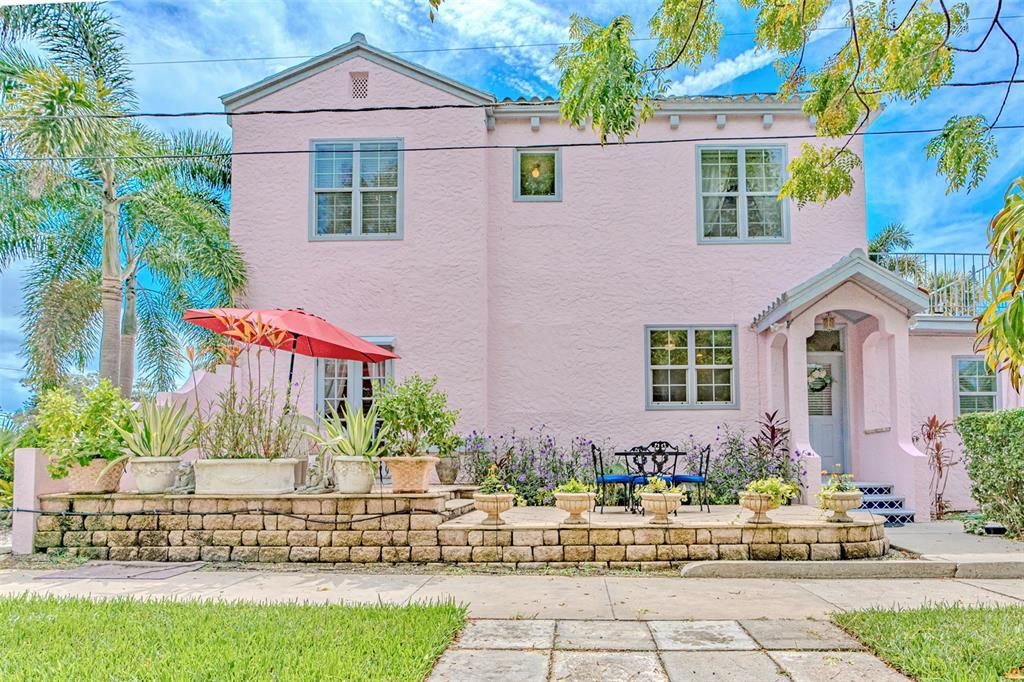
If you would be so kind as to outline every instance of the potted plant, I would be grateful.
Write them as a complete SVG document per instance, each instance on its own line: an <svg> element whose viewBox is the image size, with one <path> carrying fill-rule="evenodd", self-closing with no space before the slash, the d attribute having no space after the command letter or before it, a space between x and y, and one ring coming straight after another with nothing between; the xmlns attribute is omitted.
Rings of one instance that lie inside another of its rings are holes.
<svg viewBox="0 0 1024 682"><path fill-rule="evenodd" d="M440 444L435 446L439 460L436 464L436 469L439 481L443 485L455 485L461 468L461 458L457 450L462 445L463 439L453 433Z"/></svg>
<svg viewBox="0 0 1024 682"><path fill-rule="evenodd" d="M192 426L194 413L184 404L176 405L159 405L153 400L141 400L137 409L128 413L126 427L112 422L124 441L124 455L108 463L107 468L116 466L123 461L127 461L140 494L162 493L173 486L182 455L194 446L196 441Z"/></svg>
<svg viewBox="0 0 1024 682"><path fill-rule="evenodd" d="M833 513L827 520L834 523L853 523L853 518L849 516L848 512L861 506L863 493L853 484L853 474L844 474L837 470L829 475L828 483L822 487L818 494L819 505L822 509L829 510ZM823 476L828 472L822 471Z"/></svg>
<svg viewBox="0 0 1024 682"><path fill-rule="evenodd" d="M647 483L637 489L644 511L653 514L650 524L669 524L668 514L675 512L681 504L683 490L668 484L663 478L657 477L648 478Z"/></svg>
<svg viewBox="0 0 1024 682"><path fill-rule="evenodd" d="M324 435L314 431L309 434L321 447L322 453L330 457L333 467L336 492L348 494L365 494L371 491L377 470L377 461L387 429L386 425L377 426L378 409L374 406L364 413L361 409L353 410L345 403L340 415L333 408L320 424Z"/></svg>
<svg viewBox="0 0 1024 682"><path fill-rule="evenodd" d="M782 479L775 477L751 481L740 495L740 505L754 513L750 523L770 523L771 519L767 516L767 512L777 508L787 501L796 497L799 493L799 489L795 484L784 482Z"/></svg>
<svg viewBox="0 0 1024 682"><path fill-rule="evenodd" d="M492 525L498 525L502 524L501 514L512 508L515 502L516 492L514 488L503 483L497 474L497 465L492 465L489 470L488 476L482 481L478 491L473 496L475 508L488 516L480 523Z"/></svg>
<svg viewBox="0 0 1024 682"><path fill-rule="evenodd" d="M123 454L124 441L121 429L127 426L131 405L108 380L103 379L94 387L84 389L79 400L66 389L58 387L44 392L39 401L35 419L34 439L38 446L47 450L49 457L49 472L54 479L67 479L69 493L108 493L116 490L126 464ZM113 460L121 460L112 466L107 465Z"/></svg>
<svg viewBox="0 0 1024 682"><path fill-rule="evenodd" d="M577 524L585 522L581 513L593 510L596 495L593 487L574 478L555 487L553 492L556 507L568 513L569 517L563 522L567 524Z"/></svg>
<svg viewBox="0 0 1024 682"><path fill-rule="evenodd" d="M389 439L387 445L389 456L381 458L391 472L393 493L422 493L429 490L432 471L440 458L427 454L432 447L439 451L458 442L454 429L459 411L447 409L447 394L436 389L437 377L426 380L415 374L400 383L389 380L376 401L381 419L388 429Z"/></svg>
<svg viewBox="0 0 1024 682"><path fill-rule="evenodd" d="M198 421L197 435L201 457L193 463L195 478L195 494L278 494L294 492L296 485L296 471L300 456L304 458L309 454L306 432L314 426L310 419L300 414L293 401L290 388L281 396L277 389L276 372L276 352L287 346L291 338L285 331L277 329L257 318L224 318L224 326L233 330L230 336L237 343L227 345L221 351L231 362L228 386L219 393L209 407L206 418ZM237 377L237 358L243 354L248 367L241 382Z"/></svg>

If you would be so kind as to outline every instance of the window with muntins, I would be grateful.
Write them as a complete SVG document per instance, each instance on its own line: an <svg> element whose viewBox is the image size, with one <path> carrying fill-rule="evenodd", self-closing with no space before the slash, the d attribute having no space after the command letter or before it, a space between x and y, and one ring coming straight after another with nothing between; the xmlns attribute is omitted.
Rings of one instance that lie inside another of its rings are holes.
<svg viewBox="0 0 1024 682"><path fill-rule="evenodd" d="M784 151L782 147L698 148L699 185L700 199L698 208L701 241L716 242L743 241L780 241L788 239L784 204L776 197L782 185L784 173Z"/></svg>
<svg viewBox="0 0 1024 682"><path fill-rule="evenodd" d="M514 174L514 200L519 201L561 201L561 164L559 149L516 149L515 153Z"/></svg>
<svg viewBox="0 0 1024 682"><path fill-rule="evenodd" d="M955 358L955 365L957 388L957 414L963 414L977 412L988 412L993 411L997 408L998 400L998 393L996 375L990 371L986 362L980 357Z"/></svg>
<svg viewBox="0 0 1024 682"><path fill-rule="evenodd" d="M350 142L318 142L313 145L313 238L394 238L400 235L401 155L398 141L354 141Z"/></svg>
<svg viewBox="0 0 1024 682"><path fill-rule="evenodd" d="M351 409L362 408L364 412L368 411L385 382L394 375L394 360L375 363L329 359L317 360L318 404L320 414L329 414L331 410L342 411L342 405L347 403ZM376 343L388 350L393 350L392 344Z"/></svg>
<svg viewBox="0 0 1024 682"><path fill-rule="evenodd" d="M736 337L735 329L731 327L647 327L646 342L648 358L647 403L649 408L674 407L731 407L736 405L735 363Z"/></svg>

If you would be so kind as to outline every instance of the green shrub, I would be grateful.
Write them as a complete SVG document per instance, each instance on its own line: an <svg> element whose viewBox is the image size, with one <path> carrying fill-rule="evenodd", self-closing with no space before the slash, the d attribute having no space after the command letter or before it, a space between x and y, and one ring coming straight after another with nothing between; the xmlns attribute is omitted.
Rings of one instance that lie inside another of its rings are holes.
<svg viewBox="0 0 1024 682"><path fill-rule="evenodd" d="M986 413L974 413L961 416L956 420L956 427L963 441L966 457L966 468L971 481L971 493L986 516L1004 525L1010 534L1018 536L1024 534L1024 408Z"/></svg>
<svg viewBox="0 0 1024 682"><path fill-rule="evenodd" d="M382 422L388 429L387 449L390 455L411 457L428 454L428 448L435 447L439 456L447 456L460 446L462 441L453 431L459 415L458 410L448 409L447 394L437 389L437 377L425 380L415 373L399 384L390 378L375 401Z"/></svg>

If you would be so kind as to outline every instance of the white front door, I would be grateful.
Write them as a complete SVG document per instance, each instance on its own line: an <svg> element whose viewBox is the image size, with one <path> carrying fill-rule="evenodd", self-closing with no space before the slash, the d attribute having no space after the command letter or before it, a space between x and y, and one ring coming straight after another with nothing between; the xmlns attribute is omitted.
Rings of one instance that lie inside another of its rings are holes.
<svg viewBox="0 0 1024 682"><path fill-rule="evenodd" d="M848 472L846 461L846 441L845 406L846 388L843 352L807 352L809 426L811 446L821 458L822 469L831 472L841 469L844 473ZM815 378L824 373L826 378Z"/></svg>

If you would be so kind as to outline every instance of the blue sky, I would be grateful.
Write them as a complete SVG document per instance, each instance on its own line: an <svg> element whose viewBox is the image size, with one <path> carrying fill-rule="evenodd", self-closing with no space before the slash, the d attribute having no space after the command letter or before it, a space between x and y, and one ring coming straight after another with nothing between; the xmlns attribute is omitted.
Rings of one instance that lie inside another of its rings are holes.
<svg viewBox="0 0 1024 682"><path fill-rule="evenodd" d="M272 0L176 0L172 2L133 0L108 5L122 22L143 111L220 110L219 96L346 42L353 32L363 32L371 44L390 51L410 51L401 56L503 97L556 95L558 74L551 64L556 47L458 51L449 48L563 42L572 12L603 20L628 12L642 30L658 3L646 1L445 0L434 24L427 17L427 0L354 0L307 2ZM928 136L896 136L867 139L865 155L870 234L892 221L902 221L914 231L918 251L983 251L986 226L1010 181L1024 170L1024 131L1003 131L996 134L1001 151L983 186L969 194L946 195L944 184L922 152ZM720 0L718 11L727 29L718 58L696 69L673 72L672 92L683 94L725 94L776 89L778 79L772 66L773 57L753 49L754 15L742 9L736 0ZM872 130L937 127L952 114L981 112L993 116L1004 93L1000 87L941 90L922 105L889 105ZM20 386L19 274L16 268L0 276L0 409L16 409L27 395ZM1014 57L1006 42L995 35L981 53L961 57L954 81L1008 79ZM806 56L810 63L820 64L843 39L843 31L822 31L816 34ZM1024 87L1018 86L1011 95L1002 123L1024 123ZM185 121L156 120L153 125L206 127L230 133L223 119L193 119ZM278 59L204 63L148 64L144 62L226 58L282 57ZM988 22L972 21L969 34L956 43L974 46ZM995 1L969 2L973 17L991 17ZM1003 15L1024 15L1024 0L1005 0ZM1024 40L1024 17L1004 22L1014 36ZM836 26L842 14L834 7L823 25Z"/></svg>

